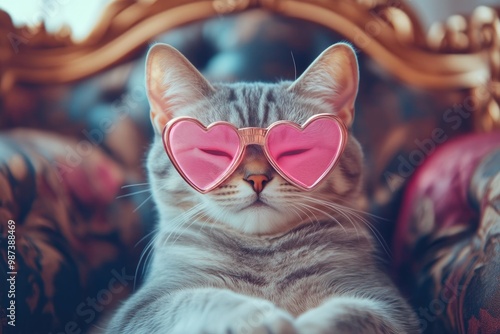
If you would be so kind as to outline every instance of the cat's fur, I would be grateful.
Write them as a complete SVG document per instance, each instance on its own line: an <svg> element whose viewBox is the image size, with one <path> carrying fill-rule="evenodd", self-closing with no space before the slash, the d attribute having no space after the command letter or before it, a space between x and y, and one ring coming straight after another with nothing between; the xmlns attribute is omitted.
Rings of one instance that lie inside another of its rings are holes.
<svg viewBox="0 0 500 334"><path fill-rule="evenodd" d="M416 317L377 262L374 244L357 209L357 203L361 196L362 154L359 144L351 134L339 164L315 191L305 192L289 184L272 169L259 147L249 147L240 166L222 186L206 194L197 193L178 174L167 157L161 139L161 130L170 118L183 115L193 116L206 125L216 121L228 121L239 127L266 127L277 120L289 120L301 124L312 115L319 113L333 113L339 116L347 126L351 126L358 83L357 58L349 45L341 43L328 48L297 81L273 84L249 83L211 85L177 50L165 45L155 45L149 52L147 63L147 81L152 121L157 133L148 158L150 182L160 219L149 273L144 285L120 308L107 327L107 333L174 333L185 334L208 333L302 333L306 334L325 333L418 333ZM245 178L251 174L265 174L271 178L259 196Z"/></svg>

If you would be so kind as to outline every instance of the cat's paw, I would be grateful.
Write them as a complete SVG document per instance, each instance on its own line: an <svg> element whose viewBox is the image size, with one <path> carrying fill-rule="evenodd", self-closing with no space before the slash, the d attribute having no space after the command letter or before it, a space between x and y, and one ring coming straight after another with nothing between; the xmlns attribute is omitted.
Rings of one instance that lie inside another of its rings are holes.
<svg viewBox="0 0 500 334"><path fill-rule="evenodd" d="M269 302L259 301L242 305L236 310L234 311L238 313L233 319L226 330L226 332L236 334L298 334L295 324L295 320L293 316Z"/></svg>
<svg viewBox="0 0 500 334"><path fill-rule="evenodd" d="M301 334L332 334L332 327L330 321L330 316L332 313L329 309L324 307L320 307L308 311L300 315L296 320L297 332Z"/></svg>
<svg viewBox="0 0 500 334"><path fill-rule="evenodd" d="M239 333L244 334L298 334L293 317L287 313L281 310L276 310L270 314L264 315L259 319L252 323L249 323L249 326Z"/></svg>

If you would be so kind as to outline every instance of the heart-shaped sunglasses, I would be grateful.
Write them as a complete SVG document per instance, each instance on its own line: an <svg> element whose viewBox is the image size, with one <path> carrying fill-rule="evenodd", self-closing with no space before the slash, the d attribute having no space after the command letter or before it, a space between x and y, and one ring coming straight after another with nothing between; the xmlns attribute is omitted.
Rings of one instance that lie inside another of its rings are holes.
<svg viewBox="0 0 500 334"><path fill-rule="evenodd" d="M244 128L237 128L229 122L215 122L206 127L197 119L189 117L180 117L169 120L163 132L163 142L168 156L179 173L193 188L202 193L206 193L214 189L224 182L235 170L243 158L246 146L251 145L258 145L262 147L268 161L281 176L290 183L305 191L312 190L335 167L345 147L347 139L347 130L342 121L332 114L317 114L308 119L302 126L290 121L279 121L272 124L267 128L250 127Z"/></svg>

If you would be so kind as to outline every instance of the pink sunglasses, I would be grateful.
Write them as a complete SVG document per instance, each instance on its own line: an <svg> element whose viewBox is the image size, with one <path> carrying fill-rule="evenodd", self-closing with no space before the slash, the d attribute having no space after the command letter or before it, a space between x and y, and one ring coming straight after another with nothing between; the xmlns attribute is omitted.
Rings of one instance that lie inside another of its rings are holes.
<svg viewBox="0 0 500 334"><path fill-rule="evenodd" d="M279 121L272 124L267 128L249 127L239 129L227 122L215 122L206 127L199 120L189 117L180 117L170 120L165 127L163 134L163 141L167 154L180 175L195 189L201 193L207 193L222 184L235 170L243 158L246 146L251 145L258 145L262 147L268 161L285 180L303 190L312 190L336 165L345 147L347 136L347 130L344 124L336 116L329 114L318 114L311 117L301 126L289 121Z"/></svg>

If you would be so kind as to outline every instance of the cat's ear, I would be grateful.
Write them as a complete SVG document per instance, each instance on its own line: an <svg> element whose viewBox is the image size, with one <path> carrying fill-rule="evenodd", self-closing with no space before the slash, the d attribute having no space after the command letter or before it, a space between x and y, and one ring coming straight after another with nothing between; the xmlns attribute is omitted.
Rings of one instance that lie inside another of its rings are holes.
<svg viewBox="0 0 500 334"><path fill-rule="evenodd" d="M359 72L357 58L353 49L349 44L343 43L338 43L331 46L319 55L316 59L306 70L288 89L308 97L317 98L331 106L332 113L340 117L347 127L351 126L354 116L354 104L358 90Z"/></svg>
<svg viewBox="0 0 500 334"><path fill-rule="evenodd" d="M146 78L147 94L151 110L151 120L156 132L161 133L165 125L174 115L175 111L195 102L205 98L215 90L210 84L194 66L176 49L166 44L156 44L149 51L147 55L146 66Z"/></svg>

